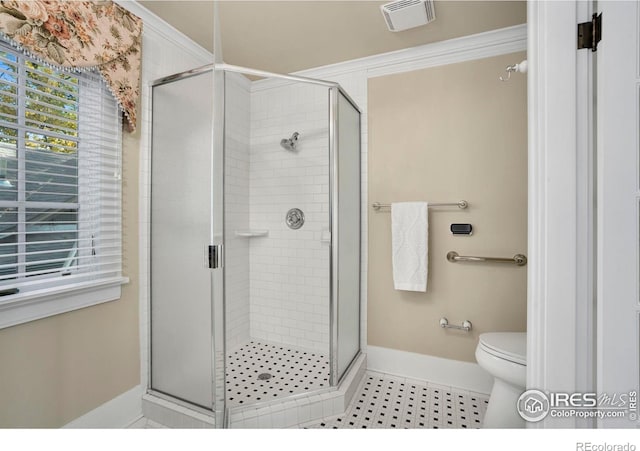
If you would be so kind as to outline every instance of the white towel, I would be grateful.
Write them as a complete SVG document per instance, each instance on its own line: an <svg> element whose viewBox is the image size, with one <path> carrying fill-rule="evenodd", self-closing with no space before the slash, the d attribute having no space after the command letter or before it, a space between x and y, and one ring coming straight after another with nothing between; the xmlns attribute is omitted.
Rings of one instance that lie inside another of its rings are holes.
<svg viewBox="0 0 640 451"><path fill-rule="evenodd" d="M427 284L428 230L428 204L424 202L406 202L404 203L392 203L391 208L392 234L392 256L394 287L396 290L419 291L425 292Z"/></svg>

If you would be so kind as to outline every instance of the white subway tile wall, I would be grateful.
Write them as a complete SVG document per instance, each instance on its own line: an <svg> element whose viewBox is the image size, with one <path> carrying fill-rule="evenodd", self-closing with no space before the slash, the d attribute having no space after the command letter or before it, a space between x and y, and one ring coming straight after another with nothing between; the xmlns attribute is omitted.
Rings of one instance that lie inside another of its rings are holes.
<svg viewBox="0 0 640 451"><path fill-rule="evenodd" d="M322 240L329 238L329 179L328 88L302 83L279 83L271 85L255 81L250 87L244 77L234 75L227 78L226 178L225 183L226 194L227 348L234 351L250 339L267 341L325 353L329 353L329 244ZM362 109L362 227L361 284L363 304L362 321L366 321L366 280L367 198L366 194L367 166L366 72L360 71L334 77ZM285 224L285 214L291 208L299 208L305 213L305 224L301 229L291 230ZM285 150L279 143L282 139L291 137L294 132L300 133L296 151ZM235 236L235 230L268 230L268 236L249 238ZM366 344L366 325L363 324L361 342Z"/></svg>
<svg viewBox="0 0 640 451"><path fill-rule="evenodd" d="M273 88L253 91L251 95L251 134L249 178L250 229L268 229L269 236L250 239L250 333L252 339L284 344L328 354L329 348L329 245L320 239L328 234L329 226L329 213L328 88L316 85L293 83ZM305 223L299 230L288 229L285 220L286 212L293 207L304 211ZM300 136L296 151L286 150L279 144L282 139L291 137L297 131Z"/></svg>

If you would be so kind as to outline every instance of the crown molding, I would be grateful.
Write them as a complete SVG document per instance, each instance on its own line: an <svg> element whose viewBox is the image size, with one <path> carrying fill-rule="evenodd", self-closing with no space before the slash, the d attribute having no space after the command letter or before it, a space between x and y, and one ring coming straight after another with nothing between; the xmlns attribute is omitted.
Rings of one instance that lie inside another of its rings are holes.
<svg viewBox="0 0 640 451"><path fill-rule="evenodd" d="M184 34L147 9L135 0L113 0L118 4L143 20L143 36L147 29L149 29L158 34L162 35L163 38L177 45L205 64L213 62L213 54L192 40Z"/></svg>
<svg viewBox="0 0 640 451"><path fill-rule="evenodd" d="M329 80L335 77L354 72L365 71L367 78L382 76L484 58L527 50L527 24L522 24L514 26L414 47L305 70L294 73L296 75ZM287 81L269 79L252 82L252 91L256 91L273 88L291 83Z"/></svg>

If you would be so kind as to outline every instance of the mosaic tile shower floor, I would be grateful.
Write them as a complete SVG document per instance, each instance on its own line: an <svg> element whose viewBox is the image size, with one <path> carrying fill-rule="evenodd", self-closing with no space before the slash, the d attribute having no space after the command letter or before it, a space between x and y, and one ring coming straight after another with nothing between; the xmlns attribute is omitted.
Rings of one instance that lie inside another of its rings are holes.
<svg viewBox="0 0 640 451"><path fill-rule="evenodd" d="M329 386L329 374L330 368L328 358L318 353L298 350L293 350L283 346L251 341L228 355L228 365L226 377L227 401L229 407L244 406L311 391ZM270 377L265 376L259 377L267 373Z"/></svg>

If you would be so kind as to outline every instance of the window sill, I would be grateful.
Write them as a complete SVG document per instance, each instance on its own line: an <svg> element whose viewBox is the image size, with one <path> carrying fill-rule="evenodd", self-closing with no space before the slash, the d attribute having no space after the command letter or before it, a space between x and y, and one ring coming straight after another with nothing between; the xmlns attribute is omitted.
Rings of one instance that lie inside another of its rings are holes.
<svg viewBox="0 0 640 451"><path fill-rule="evenodd" d="M64 313L83 308L119 299L121 295L121 285L128 283L129 279L125 277L116 277L98 282L86 282L53 289L46 289L16 294L4 301L0 297L0 329Z"/></svg>

